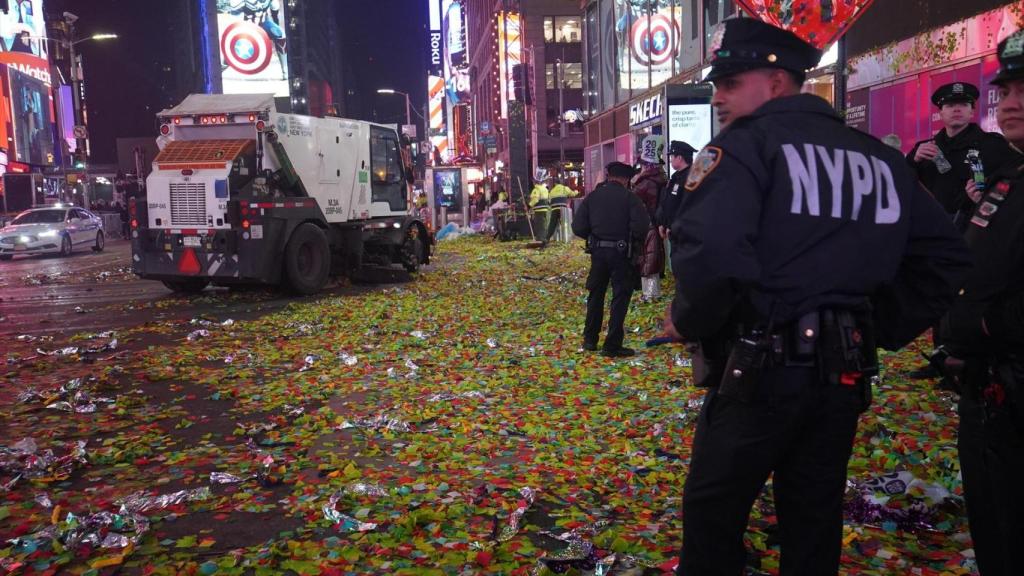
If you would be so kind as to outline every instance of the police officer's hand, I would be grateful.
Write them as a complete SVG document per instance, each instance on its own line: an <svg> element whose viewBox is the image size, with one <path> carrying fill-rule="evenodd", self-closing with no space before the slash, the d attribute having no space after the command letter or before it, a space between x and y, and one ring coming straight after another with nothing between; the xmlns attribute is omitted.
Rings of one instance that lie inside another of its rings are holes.
<svg viewBox="0 0 1024 576"><path fill-rule="evenodd" d="M672 308L669 304L663 322L663 330L666 336L674 338L675 340L682 341L682 337L676 328L672 319Z"/></svg>
<svg viewBox="0 0 1024 576"><path fill-rule="evenodd" d="M984 193L978 190L976 182L973 180L968 180L965 188L966 192L969 197L974 203L979 203Z"/></svg>
<svg viewBox="0 0 1024 576"><path fill-rule="evenodd" d="M668 238L668 235L669 231L667 227L663 226L658 226L658 231L659 235L663 240Z"/></svg>
<svg viewBox="0 0 1024 576"><path fill-rule="evenodd" d="M934 160L933 159L938 155L940 151L937 145L933 141L929 141L918 146L914 159L917 162Z"/></svg>

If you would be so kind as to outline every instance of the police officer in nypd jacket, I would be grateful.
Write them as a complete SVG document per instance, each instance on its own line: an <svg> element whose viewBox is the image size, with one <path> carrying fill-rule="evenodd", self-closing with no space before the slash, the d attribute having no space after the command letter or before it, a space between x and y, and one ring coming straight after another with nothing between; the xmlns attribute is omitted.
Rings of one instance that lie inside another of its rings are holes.
<svg viewBox="0 0 1024 576"><path fill-rule="evenodd" d="M937 107L943 128L930 139L916 143L907 156L908 161L923 184L943 206L947 213L958 218L958 226L961 230L965 228L972 204L965 193L964 186L973 176L972 161L988 175L995 173L1000 167L1015 156L1008 143L1002 135L983 131L978 124L972 122L977 110L978 88L972 84L964 82L954 82L938 87L932 95L931 101Z"/></svg>
<svg viewBox="0 0 1024 576"><path fill-rule="evenodd" d="M969 526L979 571L982 576L1018 575L1024 572L1019 555L1024 539L1024 495L1020 486L1024 473L1024 157L1018 155L989 178L981 191L972 185L967 192L976 203L964 236L975 258L975 267L940 326L945 350L951 356L944 363L959 380L959 422L958 445ZM998 86L1000 98L996 111L997 121L1006 138L1018 148L1024 147L1024 31L1017 31L997 46L1000 69L992 83Z"/></svg>
<svg viewBox="0 0 1024 576"><path fill-rule="evenodd" d="M821 53L791 33L751 18L725 20L713 36L713 102L723 130L695 157L673 227L673 268L678 288L664 327L668 334L703 348L707 367L701 381L710 384L698 422L683 498L683 547L678 573L687 576L740 575L746 562L743 538L752 504L771 474L779 525L782 576L837 574L840 556L843 500L849 459L860 413L869 405L872 376L878 373L876 345L895 350L911 341L948 309L969 267L968 249L939 204L918 184L900 153L870 136L848 128L825 100L800 92L806 71L816 65Z"/></svg>

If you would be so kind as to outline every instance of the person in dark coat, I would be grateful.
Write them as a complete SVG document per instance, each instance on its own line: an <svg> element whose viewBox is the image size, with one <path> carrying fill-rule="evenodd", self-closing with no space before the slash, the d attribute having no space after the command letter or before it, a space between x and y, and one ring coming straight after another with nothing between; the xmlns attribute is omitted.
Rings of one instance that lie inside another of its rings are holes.
<svg viewBox="0 0 1024 576"><path fill-rule="evenodd" d="M814 67L822 54L794 34L753 18L727 19L713 37L710 79L716 87L712 102L723 129L694 159L672 229L672 262L678 291L666 317L666 334L702 348L704 370L694 378L710 387L699 416L683 498L683 547L678 573L686 576L741 575L746 563L744 535L752 505L771 475L778 522L781 576L836 574L839 570L847 470L860 414L870 405L872 378L879 373L876 346L895 350L912 341L948 309L971 263L965 242L941 208L917 182L901 154L867 134L849 128L826 100L801 92L806 70Z"/></svg>
<svg viewBox="0 0 1024 576"><path fill-rule="evenodd" d="M696 151L690 144L682 141L671 141L669 149L670 165L674 171L667 185L663 189L659 198L655 220L659 228L659 234L666 240L683 194L683 187L689 174L689 169Z"/></svg>
<svg viewBox="0 0 1024 576"><path fill-rule="evenodd" d="M964 82L955 82L938 87L932 95L932 103L937 107L943 127L933 138L916 143L906 157L921 182L950 215L956 218L960 229L964 229L973 207L965 192L965 183L975 177L967 156L974 150L985 173L991 175L1007 162L1013 160L1016 154L1002 135L983 131L980 126L972 121L977 111L976 104L979 94L978 88L972 84Z"/></svg>
<svg viewBox="0 0 1024 576"><path fill-rule="evenodd" d="M965 238L973 254L975 266L953 306L941 323L943 352L952 356L945 361L960 385L958 446L970 532L979 571L982 576L1007 576L1021 573L1019 548L1024 541L1024 495L1019 484L1024 476L1024 157L1018 155L992 174L981 191L971 185L967 195L974 195L978 202L968 222ZM1018 31L998 45L1000 69L992 83L1000 87L997 120L1006 137L1019 150L1024 144L1024 31Z"/></svg>
<svg viewBox="0 0 1024 576"><path fill-rule="evenodd" d="M965 184L974 177L971 159L986 173L993 174L1016 155L1002 134L984 132L973 120L976 113L976 104L979 94L978 87L965 82L954 82L938 87L931 96L932 103L937 107L943 127L932 139L917 142L906 158L922 183L955 221L961 231L965 230L974 206L965 193ZM913 378L935 378L939 373L931 366L926 364L908 374ZM937 347L942 343L937 325L933 330L933 344Z"/></svg>
<svg viewBox="0 0 1024 576"><path fill-rule="evenodd" d="M642 201L626 187L636 171L630 166L620 162L614 162L606 166L606 179L585 197L574 214L572 228L574 235L586 239L591 258L591 264L586 284L588 291L587 312L583 335L583 349L596 351L602 326L605 296L609 283L612 287L612 300L607 333L602 350L603 355L611 357L633 356L634 351L623 346L624 336L624 322L638 275L630 258L649 229L650 221Z"/></svg>

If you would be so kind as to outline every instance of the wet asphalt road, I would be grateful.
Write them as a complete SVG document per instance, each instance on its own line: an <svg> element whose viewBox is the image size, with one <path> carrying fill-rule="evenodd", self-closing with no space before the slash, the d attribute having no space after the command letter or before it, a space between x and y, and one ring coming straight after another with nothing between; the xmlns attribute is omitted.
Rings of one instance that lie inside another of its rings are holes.
<svg viewBox="0 0 1024 576"><path fill-rule="evenodd" d="M200 297L176 296L159 282L142 280L130 273L130 243L122 240L110 240L102 253L80 248L67 259L56 256L18 257L11 261L0 261L0 349L5 338L23 334L56 336L129 327L152 321L187 319L206 314L240 319L255 317L278 310L292 302L362 292L409 279L404 273L377 274L373 284L332 283L320 296L299 299L278 290L256 288L233 297L227 289L208 288Z"/></svg>

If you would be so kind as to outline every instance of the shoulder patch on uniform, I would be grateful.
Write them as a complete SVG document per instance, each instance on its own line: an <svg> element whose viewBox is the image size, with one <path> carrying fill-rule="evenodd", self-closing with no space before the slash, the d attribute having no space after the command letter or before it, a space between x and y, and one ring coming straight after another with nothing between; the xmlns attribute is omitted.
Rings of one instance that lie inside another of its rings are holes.
<svg viewBox="0 0 1024 576"><path fill-rule="evenodd" d="M684 187L688 191L693 191L715 170L720 162L723 153L721 148L714 146L705 146L694 160Z"/></svg>

